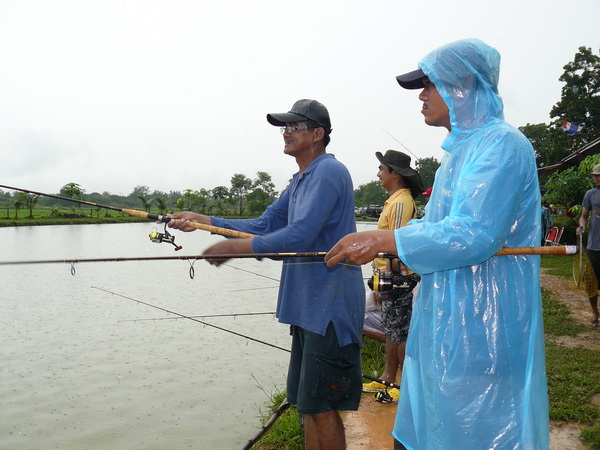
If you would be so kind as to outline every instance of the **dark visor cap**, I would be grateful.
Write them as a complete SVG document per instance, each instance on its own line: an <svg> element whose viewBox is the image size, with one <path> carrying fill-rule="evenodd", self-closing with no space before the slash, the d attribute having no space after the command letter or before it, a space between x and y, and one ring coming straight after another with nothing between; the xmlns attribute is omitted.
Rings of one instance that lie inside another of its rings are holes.
<svg viewBox="0 0 600 450"><path fill-rule="evenodd" d="M423 78L427 76L423 72L420 68L419 70L412 71L402 75L397 76L396 79L400 86L406 89L421 89L425 87L423 83Z"/></svg>
<svg viewBox="0 0 600 450"><path fill-rule="evenodd" d="M287 123L300 122L310 119L325 129L326 133L332 133L331 123L328 111L325 106L316 100L306 99L302 99L297 101L287 113L273 113L267 114L267 119L269 123L275 126L286 126Z"/></svg>

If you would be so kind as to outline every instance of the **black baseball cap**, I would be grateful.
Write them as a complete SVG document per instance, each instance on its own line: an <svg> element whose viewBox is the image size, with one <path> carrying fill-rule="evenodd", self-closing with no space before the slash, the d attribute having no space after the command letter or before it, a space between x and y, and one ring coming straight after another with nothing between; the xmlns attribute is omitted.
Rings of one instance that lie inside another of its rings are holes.
<svg viewBox="0 0 600 450"><path fill-rule="evenodd" d="M400 86L406 89L421 89L425 87L423 83L423 78L428 76L420 69L418 69L398 76L397 75L396 79Z"/></svg>
<svg viewBox="0 0 600 450"><path fill-rule="evenodd" d="M291 109L286 113L271 113L266 116L269 123L275 126L284 126L288 123L305 121L306 119L310 119L325 129L326 133L332 133L331 124L329 114L325 106L316 100L306 99L302 99L295 102Z"/></svg>

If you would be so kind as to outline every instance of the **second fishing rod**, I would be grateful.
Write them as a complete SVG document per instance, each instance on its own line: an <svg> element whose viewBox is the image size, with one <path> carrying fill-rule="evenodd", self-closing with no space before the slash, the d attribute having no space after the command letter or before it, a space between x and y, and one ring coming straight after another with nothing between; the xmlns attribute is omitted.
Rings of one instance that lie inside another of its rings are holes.
<svg viewBox="0 0 600 450"><path fill-rule="evenodd" d="M177 219L172 219L165 215L161 215L153 214L143 211L132 209L114 207L114 206L100 204L92 202L58 195L45 193L33 190L4 185L0 185L0 188L37 195L89 206L121 212L128 215L136 217L144 218L161 222L166 223ZM200 223L196 222L189 222L189 225L194 228L229 237L244 238L254 237L253 235L235 230L228 229ZM166 231L162 234L168 237L163 242L170 242L168 236L170 236ZM157 236L157 239L161 238Z"/></svg>

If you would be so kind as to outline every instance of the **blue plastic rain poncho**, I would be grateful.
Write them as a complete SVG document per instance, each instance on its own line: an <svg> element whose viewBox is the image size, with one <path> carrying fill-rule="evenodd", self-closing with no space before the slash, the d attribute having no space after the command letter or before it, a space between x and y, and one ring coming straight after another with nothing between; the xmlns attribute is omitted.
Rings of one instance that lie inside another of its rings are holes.
<svg viewBox="0 0 600 450"><path fill-rule="evenodd" d="M430 201L426 207L424 218L395 231L399 257L413 270L422 275L421 285L415 301L403 372L402 387L394 431L395 438L411 449L544 449L549 447L548 406L539 277L539 256L492 256L502 247L528 247L540 245L540 198L534 153L529 141L517 130L503 121L503 105L497 91L500 57L496 50L477 40L470 39L449 44L434 51L420 62L419 67L436 87L449 108L451 131L441 146L446 152L436 176Z"/></svg>

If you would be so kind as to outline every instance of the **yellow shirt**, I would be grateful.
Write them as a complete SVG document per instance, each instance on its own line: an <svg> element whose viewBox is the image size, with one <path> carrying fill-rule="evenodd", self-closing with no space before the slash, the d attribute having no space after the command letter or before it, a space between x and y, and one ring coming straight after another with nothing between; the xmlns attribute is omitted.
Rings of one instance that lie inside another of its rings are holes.
<svg viewBox="0 0 600 450"><path fill-rule="evenodd" d="M397 191L388 198L384 203L383 210L378 221L377 229L393 230L406 225L408 221L416 217L416 206L412 197L410 189L404 188ZM385 270L389 260L382 258L378 258L374 260L376 269Z"/></svg>

